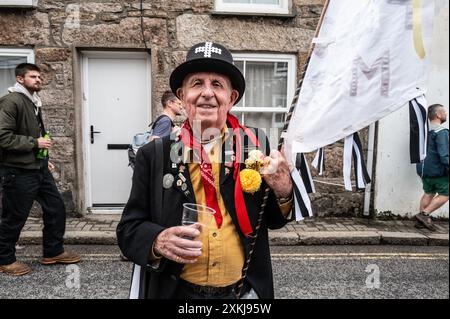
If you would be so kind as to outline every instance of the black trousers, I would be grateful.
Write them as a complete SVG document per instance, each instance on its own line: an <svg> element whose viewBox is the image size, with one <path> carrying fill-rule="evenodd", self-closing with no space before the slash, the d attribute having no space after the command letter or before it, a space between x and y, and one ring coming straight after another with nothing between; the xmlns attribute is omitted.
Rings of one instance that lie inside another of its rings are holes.
<svg viewBox="0 0 450 319"><path fill-rule="evenodd" d="M175 299L237 299L237 296L233 288L225 289L219 292L207 292L200 289L196 289L195 285L190 284L180 279L178 285L176 292Z"/></svg>
<svg viewBox="0 0 450 319"><path fill-rule="evenodd" d="M29 215L32 205L35 199L41 206L43 211L43 220L44 224L43 233L43 258L55 257L64 251L63 244L63 238L65 231L66 215L65 206L60 193L57 188L53 177L48 169L48 164L47 160L43 160L40 169L32 170L0 166L0 190L1 196L0 243L0 265L7 265L16 261L15 252L15 247L21 232Z"/></svg>

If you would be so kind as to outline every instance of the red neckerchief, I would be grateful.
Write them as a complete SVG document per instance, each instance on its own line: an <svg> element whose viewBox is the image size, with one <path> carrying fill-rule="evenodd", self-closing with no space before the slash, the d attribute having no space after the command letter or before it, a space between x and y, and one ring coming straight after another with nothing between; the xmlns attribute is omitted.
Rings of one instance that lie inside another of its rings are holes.
<svg viewBox="0 0 450 319"><path fill-rule="evenodd" d="M216 221L217 227L220 228L222 224L223 218L218 202L215 186L215 182L214 177L212 173L212 165L210 161L208 156L203 147L193 136L192 129L188 121L186 121L182 128L182 133L180 137L185 146L189 147L193 150L196 162L200 164L201 180L205 193L206 201L206 205L211 208L215 210L214 216Z"/></svg>
<svg viewBox="0 0 450 319"><path fill-rule="evenodd" d="M237 216L240 228L244 235L248 237L252 234L253 230L249 219L244 198L240 177L240 165L242 161L242 146L241 129L247 135L255 146L259 149L259 141L252 131L239 123L238 119L232 115L228 113L227 121L233 130L233 135L236 140L236 155L234 161L234 179L236 183L235 188L235 204ZM215 218L219 229L222 223L222 215L218 204L216 190L214 184L214 178L212 174L212 167L208 157L201 144L193 138L192 129L188 120L184 124L181 132L180 139L184 145L192 149L200 163L201 177L205 192L206 198L206 205L216 210Z"/></svg>

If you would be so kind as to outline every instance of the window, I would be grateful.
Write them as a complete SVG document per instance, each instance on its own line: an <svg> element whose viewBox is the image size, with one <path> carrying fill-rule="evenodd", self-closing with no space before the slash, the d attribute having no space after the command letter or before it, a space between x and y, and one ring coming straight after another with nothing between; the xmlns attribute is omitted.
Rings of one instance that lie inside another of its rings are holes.
<svg viewBox="0 0 450 319"><path fill-rule="evenodd" d="M291 0L215 0L215 9L217 12L232 13L250 13L273 14L290 14L290 6Z"/></svg>
<svg viewBox="0 0 450 319"><path fill-rule="evenodd" d="M36 7L38 3L38 0L0 0L0 7Z"/></svg>
<svg viewBox="0 0 450 319"><path fill-rule="evenodd" d="M285 115L289 110L295 90L295 81L296 59L294 55L256 54L234 54L235 65L241 70L246 80L246 91L240 102L232 108L232 113L237 116L242 123L251 127L256 127L264 129L270 140L272 149L276 147L284 125Z"/></svg>
<svg viewBox="0 0 450 319"><path fill-rule="evenodd" d="M7 94L7 89L16 83L15 76L14 72L15 68L18 64L27 62L30 63L34 63L34 54L32 50L24 49L4 49L0 48L0 96Z"/></svg>

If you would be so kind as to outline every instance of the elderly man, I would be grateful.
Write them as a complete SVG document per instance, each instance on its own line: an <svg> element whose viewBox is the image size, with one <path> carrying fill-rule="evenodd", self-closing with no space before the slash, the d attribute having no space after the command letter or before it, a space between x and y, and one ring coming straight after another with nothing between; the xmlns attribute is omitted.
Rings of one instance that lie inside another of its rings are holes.
<svg viewBox="0 0 450 319"><path fill-rule="evenodd" d="M273 151L266 158L260 157L262 185L258 184L259 173L255 169L248 175L243 174L245 166L242 162L252 156L249 149L266 149L268 144L265 136L241 125L229 112L245 92L245 80L239 69L235 67L230 52L220 44L207 42L195 45L188 52L186 60L173 71L170 80L171 89L185 105L188 117L178 138L174 141L168 138L158 139L140 149L137 157L131 194L117 229L118 242L122 252L138 266L139 273L134 273L135 282L139 282L139 287L132 285L132 294L140 298L158 298L211 299L236 298L249 292L260 298L274 298L273 281L268 239L268 229L282 228L290 219L293 199L293 188L288 164L279 151ZM190 226L181 226L183 203L194 203L204 205L214 209L214 220L207 230L197 224ZM258 221L266 186L270 191L262 219Z"/></svg>

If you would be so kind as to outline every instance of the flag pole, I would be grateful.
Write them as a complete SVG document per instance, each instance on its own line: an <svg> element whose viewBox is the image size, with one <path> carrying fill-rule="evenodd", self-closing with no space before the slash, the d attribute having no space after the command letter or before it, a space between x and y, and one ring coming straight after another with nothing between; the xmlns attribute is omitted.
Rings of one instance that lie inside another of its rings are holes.
<svg viewBox="0 0 450 319"><path fill-rule="evenodd" d="M259 232L260 226L261 226L265 208L267 204L268 199L270 192L270 188L267 186L264 193L263 202L259 213L257 225L255 229L251 244L250 243L249 255L246 261L245 266L242 273L242 277L236 289L238 298L242 297L243 290L242 290L244 281L246 277L248 269L250 265L251 260L254 249ZM303 68L303 71L300 75L300 79L297 86L290 109L287 115L284 127L282 132L286 132L287 130L296 106L306 72L315 46L314 42L312 40L308 53L308 57L306 62ZM321 28L325 17L325 15L329 6L330 0L326 0L315 32L314 38L318 37ZM279 142L278 149L281 150L285 139L281 137Z"/></svg>
<svg viewBox="0 0 450 319"><path fill-rule="evenodd" d="M307 59L302 71L291 105L286 117L285 123L282 131L283 133L287 132L289 125L296 107L303 82L313 52L315 47L314 41L312 41L309 49ZM327 0L324 5L313 39L318 37L329 5L330 1L331 0ZM284 143L284 139L282 136L279 141L278 149L281 150Z"/></svg>

